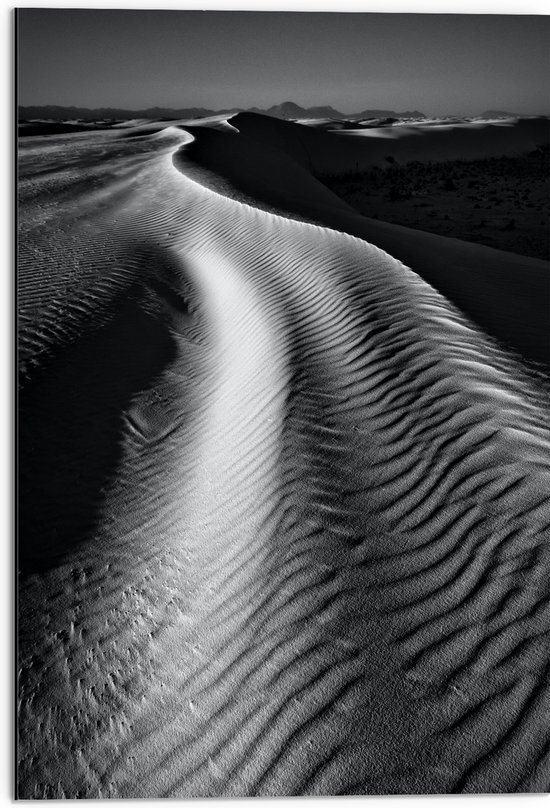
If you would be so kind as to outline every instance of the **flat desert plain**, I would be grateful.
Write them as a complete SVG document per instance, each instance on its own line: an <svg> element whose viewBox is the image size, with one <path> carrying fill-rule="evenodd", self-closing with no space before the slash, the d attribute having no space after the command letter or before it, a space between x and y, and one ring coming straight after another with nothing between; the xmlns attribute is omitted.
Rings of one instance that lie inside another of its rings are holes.
<svg viewBox="0 0 550 808"><path fill-rule="evenodd" d="M549 119L533 118L461 123L427 122L359 129L323 120L295 123L250 113L192 121L135 121L101 130L31 135L20 140L18 281L19 417L18 621L19 695L18 794L22 798L189 797L520 792L546 791L549 785L549 624L550 428L548 423L549 357L548 179L537 166L548 164ZM494 195L506 214L481 212L492 242L460 229L476 204L495 207Z"/></svg>

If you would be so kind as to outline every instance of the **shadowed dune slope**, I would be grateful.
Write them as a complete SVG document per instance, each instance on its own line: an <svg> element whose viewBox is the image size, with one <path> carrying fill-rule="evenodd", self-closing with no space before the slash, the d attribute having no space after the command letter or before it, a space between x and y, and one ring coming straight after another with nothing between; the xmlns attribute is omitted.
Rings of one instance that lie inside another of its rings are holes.
<svg viewBox="0 0 550 808"><path fill-rule="evenodd" d="M542 791L548 788L548 626L550 436L546 384L410 267L359 237L258 209L204 187L192 150L201 149L210 185L222 168L226 183L238 186L228 167L239 157L239 135L223 132L187 134L171 127L165 137L91 138L87 149L68 138L57 155L32 144L24 154L19 335L22 360L21 492L26 498L19 539L25 565L19 587L19 797L188 797ZM327 210L344 225L357 219L326 191L318 208L315 181L293 169L274 147L265 158L272 175L260 175L260 157L241 160L248 194L273 181L273 206L282 205L286 180L310 219ZM46 482L47 462L64 469L58 482ZM110 456L94 435L106 427ZM43 420L60 417L51 431Z"/></svg>
<svg viewBox="0 0 550 808"><path fill-rule="evenodd" d="M392 127L348 131L326 132L319 129L252 113L239 113L231 118L231 124L242 133L254 138L262 144L280 148L313 173L337 174L366 169L373 165L387 165L387 158L391 156L398 164L413 160L434 161L454 159L475 159L530 151L550 142L550 118L525 118L514 121L466 123L449 126L425 126L421 125Z"/></svg>

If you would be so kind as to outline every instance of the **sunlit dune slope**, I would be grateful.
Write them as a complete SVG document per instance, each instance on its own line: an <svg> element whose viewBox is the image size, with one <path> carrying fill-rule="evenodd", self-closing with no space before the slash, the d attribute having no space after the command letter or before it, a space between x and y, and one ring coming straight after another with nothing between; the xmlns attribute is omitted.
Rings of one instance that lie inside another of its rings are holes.
<svg viewBox="0 0 550 808"><path fill-rule="evenodd" d="M163 131L29 139L21 149L19 292L20 405L19 646L19 797L183 797L542 791L548 787L548 619L550 438L545 377L488 335L490 321L465 314L484 286L517 349L523 314L510 309L507 296L519 264L502 269L504 293L495 284L499 252L364 222L311 176L290 140L280 143L277 120L264 148L257 132L169 126ZM537 330L536 290L539 262L526 262L524 281ZM247 200L284 212L285 216L228 197L245 192Z"/></svg>

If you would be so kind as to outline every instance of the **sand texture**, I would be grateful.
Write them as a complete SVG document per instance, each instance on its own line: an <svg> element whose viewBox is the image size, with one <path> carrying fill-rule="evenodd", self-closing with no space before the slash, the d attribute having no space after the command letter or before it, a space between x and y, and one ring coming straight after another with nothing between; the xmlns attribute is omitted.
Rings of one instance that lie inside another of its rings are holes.
<svg viewBox="0 0 550 808"><path fill-rule="evenodd" d="M319 176L380 163L394 148L397 159L448 159L450 154L474 157L530 149L548 137L548 123L537 119L466 127L405 127L394 139L307 127L246 113L224 120L135 124L113 130L25 138L20 145L19 336L19 797L198 797L547 791L549 784L549 625L550 427L548 423L549 279L547 262L363 217L321 183Z"/></svg>

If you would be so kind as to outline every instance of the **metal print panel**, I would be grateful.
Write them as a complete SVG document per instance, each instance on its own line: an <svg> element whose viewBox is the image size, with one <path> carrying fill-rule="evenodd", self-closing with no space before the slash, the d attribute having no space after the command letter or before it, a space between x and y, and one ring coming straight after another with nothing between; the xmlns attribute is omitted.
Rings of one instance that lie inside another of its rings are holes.
<svg viewBox="0 0 550 808"><path fill-rule="evenodd" d="M548 788L550 434L548 422L549 308L549 17L531 16L23 9L17 12L18 92L18 796L23 799L295 796L541 792Z"/></svg>

